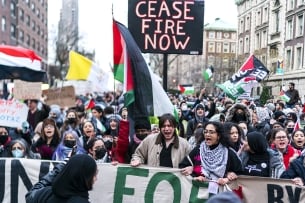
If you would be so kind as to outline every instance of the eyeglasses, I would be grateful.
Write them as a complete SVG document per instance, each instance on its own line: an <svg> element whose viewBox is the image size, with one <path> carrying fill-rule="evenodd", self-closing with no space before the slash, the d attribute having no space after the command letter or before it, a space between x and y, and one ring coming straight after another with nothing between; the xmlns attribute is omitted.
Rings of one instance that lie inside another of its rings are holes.
<svg viewBox="0 0 305 203"><path fill-rule="evenodd" d="M204 134L215 134L216 132L217 131L209 130L204 130Z"/></svg>
<svg viewBox="0 0 305 203"><path fill-rule="evenodd" d="M278 136L274 138L277 140L282 140L283 138L283 140L287 138L287 136Z"/></svg>
<svg viewBox="0 0 305 203"><path fill-rule="evenodd" d="M44 127L46 128L54 128L54 126L49 124Z"/></svg>

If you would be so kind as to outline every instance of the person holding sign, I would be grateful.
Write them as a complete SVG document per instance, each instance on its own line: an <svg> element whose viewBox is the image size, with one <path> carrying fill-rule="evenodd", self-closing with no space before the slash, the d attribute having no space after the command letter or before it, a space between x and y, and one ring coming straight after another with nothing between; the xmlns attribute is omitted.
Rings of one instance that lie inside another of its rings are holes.
<svg viewBox="0 0 305 203"><path fill-rule="evenodd" d="M228 183L229 181L237 178L237 174L241 173L242 171L241 163L236 153L233 149L229 147L229 142L228 137L224 135L224 129L223 124L219 122L210 121L205 124L203 133L199 141L200 145L197 145L182 161L179 165L182 175L191 175L195 177L194 179L198 181L206 181L215 182L221 185Z"/></svg>

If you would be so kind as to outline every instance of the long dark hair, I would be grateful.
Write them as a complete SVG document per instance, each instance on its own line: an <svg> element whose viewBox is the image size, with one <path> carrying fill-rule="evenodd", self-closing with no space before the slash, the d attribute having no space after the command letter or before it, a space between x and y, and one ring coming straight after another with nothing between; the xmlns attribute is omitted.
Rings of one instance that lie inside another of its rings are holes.
<svg viewBox="0 0 305 203"><path fill-rule="evenodd" d="M220 143L225 146L228 147L230 147L229 142L230 142L227 136L225 136L224 127L222 123L214 121L207 121L209 122L205 123L204 128L205 130L207 125L212 125L214 126L218 136L219 136L219 143ZM205 139L204 137L204 133L200 140L198 140L198 143L200 143Z"/></svg>

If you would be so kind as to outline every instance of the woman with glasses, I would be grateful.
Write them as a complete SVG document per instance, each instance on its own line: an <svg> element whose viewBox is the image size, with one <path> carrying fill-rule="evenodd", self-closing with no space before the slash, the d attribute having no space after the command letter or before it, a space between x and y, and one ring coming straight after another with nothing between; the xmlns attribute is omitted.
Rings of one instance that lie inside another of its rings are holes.
<svg viewBox="0 0 305 203"><path fill-rule="evenodd" d="M287 131L283 129L275 129L271 134L271 138L273 143L272 148L277 151L281 153L283 157L283 161L285 166L285 169L288 169L289 165L291 161L299 156L301 152L290 145L290 141L288 137Z"/></svg>
<svg viewBox="0 0 305 203"><path fill-rule="evenodd" d="M182 174L195 176L195 180L202 181L208 181L212 180L217 182L218 184L223 185L237 178L237 174L241 173L241 163L237 155L233 149L229 147L228 137L224 135L224 128L222 123L210 121L205 124L203 133L201 137L200 144L195 147L183 160L179 165L180 168L182 168Z"/></svg>
<svg viewBox="0 0 305 203"><path fill-rule="evenodd" d="M242 162L243 171L242 174L244 175L255 176L266 177L279 178L283 171L285 170L281 155L279 152L273 150L268 147L268 143L263 134L259 132L255 131L247 134L247 141L244 141L243 148L243 152L239 155Z"/></svg>
<svg viewBox="0 0 305 203"><path fill-rule="evenodd" d="M10 144L9 153L10 153L10 157L19 158L39 159L40 159L40 155L37 153L33 153L30 149L29 145L28 145L27 141L26 141L22 138L17 138L19 139L12 140Z"/></svg>
<svg viewBox="0 0 305 203"><path fill-rule="evenodd" d="M52 160L52 157L55 150L59 144L60 142L60 134L55 122L52 118L48 118L43 121L42 126L41 134L38 140L32 145L31 150L36 153L39 153L42 159L48 160Z"/></svg>

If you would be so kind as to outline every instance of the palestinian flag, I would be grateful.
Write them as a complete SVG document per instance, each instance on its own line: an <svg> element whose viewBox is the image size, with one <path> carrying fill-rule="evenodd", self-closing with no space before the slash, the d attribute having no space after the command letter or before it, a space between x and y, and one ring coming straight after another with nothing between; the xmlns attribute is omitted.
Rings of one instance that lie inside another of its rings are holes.
<svg viewBox="0 0 305 203"><path fill-rule="evenodd" d="M203 76L205 80L206 81L210 81L211 77L212 78L214 71L214 70L213 66L209 66L211 67L207 68L203 74Z"/></svg>
<svg viewBox="0 0 305 203"><path fill-rule="evenodd" d="M179 85L179 92L180 90L181 94L188 95L193 95L195 92L195 90L193 86L187 86Z"/></svg>
<svg viewBox="0 0 305 203"><path fill-rule="evenodd" d="M117 23L113 22L113 47L114 55L113 53L114 69L114 78L119 81L124 83L123 84L124 104L127 108L130 104L134 102L134 84L133 80L131 64L130 59L128 55L126 47L126 43L122 35L121 34L119 29Z"/></svg>
<svg viewBox="0 0 305 203"><path fill-rule="evenodd" d="M30 82L47 82L47 76L46 72L41 70L41 58L34 53L34 51L20 47L4 45L0 45L0 79L17 79Z"/></svg>
<svg viewBox="0 0 305 203"><path fill-rule="evenodd" d="M127 87L124 95L128 92L133 91L134 95L134 101L128 102L129 104L127 107L131 118L142 117L160 116L166 113L174 114L174 107L162 87L157 78L148 67L144 58L140 50L128 29L122 24L114 20L113 24L114 56L114 71L115 79L120 80L123 78L124 87ZM125 95L123 99L129 99Z"/></svg>
<svg viewBox="0 0 305 203"><path fill-rule="evenodd" d="M279 95L281 100L286 101L284 102L289 102L290 98L288 95L287 96L283 90L281 90L280 95Z"/></svg>

